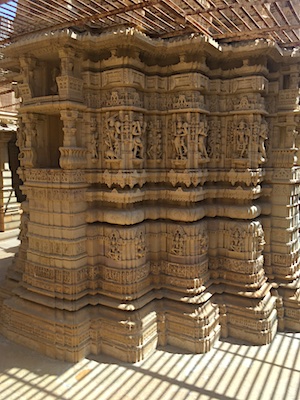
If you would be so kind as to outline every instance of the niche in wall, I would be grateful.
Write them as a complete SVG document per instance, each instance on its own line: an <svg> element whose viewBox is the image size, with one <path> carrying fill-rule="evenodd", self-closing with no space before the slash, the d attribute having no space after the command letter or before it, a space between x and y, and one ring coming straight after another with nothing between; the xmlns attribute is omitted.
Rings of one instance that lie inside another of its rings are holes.
<svg viewBox="0 0 300 400"><path fill-rule="evenodd" d="M63 144L63 124L61 120L59 115L46 115L41 118L39 126L38 138L37 141L37 164L38 168L60 168L59 164L59 160L60 154L59 149Z"/></svg>

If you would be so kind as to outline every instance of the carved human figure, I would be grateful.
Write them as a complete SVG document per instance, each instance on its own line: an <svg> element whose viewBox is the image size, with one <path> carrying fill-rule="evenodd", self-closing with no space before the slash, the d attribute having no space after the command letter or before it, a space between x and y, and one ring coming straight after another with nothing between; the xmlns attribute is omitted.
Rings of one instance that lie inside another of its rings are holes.
<svg viewBox="0 0 300 400"><path fill-rule="evenodd" d="M58 92L58 86L56 80L56 79L60 74L60 69L58 67L54 67L51 72L51 76L50 93L53 94L57 94Z"/></svg>
<svg viewBox="0 0 300 400"><path fill-rule="evenodd" d="M150 130L148 136L147 151L146 151L148 159L154 159L155 149L155 138L151 128L152 128L152 124L151 123Z"/></svg>
<svg viewBox="0 0 300 400"><path fill-rule="evenodd" d="M156 137L156 157L157 159L161 159L162 157L162 137L161 133L158 133Z"/></svg>
<svg viewBox="0 0 300 400"><path fill-rule="evenodd" d="M114 232L111 236L110 241L110 249L108 255L111 258L116 260L120 260L121 259L121 255L119 239L117 237L115 233Z"/></svg>
<svg viewBox="0 0 300 400"><path fill-rule="evenodd" d="M258 230L257 231L257 251L263 251L265 243L266 243L265 240L264 232L262 226L259 226Z"/></svg>
<svg viewBox="0 0 300 400"><path fill-rule="evenodd" d="M173 240L171 252L172 253L176 255L182 255L184 251L184 238L182 234L179 230L177 230L174 235Z"/></svg>
<svg viewBox="0 0 300 400"><path fill-rule="evenodd" d="M263 162L265 161L267 157L266 154L265 142L268 138L268 125L266 121L263 121L260 128L259 137L259 147L260 161Z"/></svg>
<svg viewBox="0 0 300 400"><path fill-rule="evenodd" d="M156 121L156 123L150 121L148 125L147 146L147 148L146 153L149 160L158 159L158 160L162 158L162 136L160 132L160 121Z"/></svg>
<svg viewBox="0 0 300 400"><path fill-rule="evenodd" d="M180 160L182 159L186 159L187 157L187 144L188 126L187 122L177 121L176 126L176 130L173 142L175 150L176 159Z"/></svg>
<svg viewBox="0 0 300 400"><path fill-rule="evenodd" d="M110 98L111 103L117 105L119 102L119 96L117 91L112 91Z"/></svg>
<svg viewBox="0 0 300 400"><path fill-rule="evenodd" d="M135 238L135 243L137 258L141 258L144 257L146 249L145 242L145 240L143 232L139 232L141 233Z"/></svg>
<svg viewBox="0 0 300 400"><path fill-rule="evenodd" d="M17 136L16 145L19 147L20 151L25 145L26 140L26 136L25 132L26 132L24 124L20 120L17 130Z"/></svg>
<svg viewBox="0 0 300 400"><path fill-rule="evenodd" d="M208 159L208 156L206 148L206 140L208 133L208 128L206 123L201 121L200 126L198 133L198 150L202 159Z"/></svg>
<svg viewBox="0 0 300 400"><path fill-rule="evenodd" d="M97 127L97 123L96 118L91 118L90 125L91 132L90 137L90 147L91 157L93 161L95 161L99 158L98 145L99 147L98 141L99 137L98 136Z"/></svg>
<svg viewBox="0 0 300 400"><path fill-rule="evenodd" d="M123 121L122 127L123 135L123 136L125 140L129 140L130 139L130 135L132 132L132 125L130 121L130 118L128 114L125 114Z"/></svg>
<svg viewBox="0 0 300 400"><path fill-rule="evenodd" d="M92 132L91 136L91 140L90 145L91 143L91 157L93 160L97 160L99 158L98 145L98 137L97 132Z"/></svg>
<svg viewBox="0 0 300 400"><path fill-rule="evenodd" d="M108 148L105 152L105 158L108 159L118 159L120 155L119 153L120 149L119 143L121 136L121 122L118 120L116 120L116 116L113 116L107 119L107 127L106 131L107 133L106 138L104 141Z"/></svg>
<svg viewBox="0 0 300 400"><path fill-rule="evenodd" d="M27 240L28 226L29 219L29 215L25 213L23 213L21 217L20 229L19 233L18 238L21 242L25 242Z"/></svg>
<svg viewBox="0 0 300 400"><path fill-rule="evenodd" d="M133 154L133 158L143 159L143 149L144 148L141 136L142 136L142 131L141 124L140 120L138 120L133 122L132 127L132 132L131 130L132 136L133 147L132 150Z"/></svg>
<svg viewBox="0 0 300 400"><path fill-rule="evenodd" d="M241 120L235 129L236 147L236 151L238 159L239 158L246 158L248 153L249 137L249 130L248 126L244 120Z"/></svg>
<svg viewBox="0 0 300 400"><path fill-rule="evenodd" d="M230 250L235 251L241 252L243 250L244 244L245 232L240 229L241 228L236 227L231 229L230 248Z"/></svg>
<svg viewBox="0 0 300 400"><path fill-rule="evenodd" d="M208 237L207 233L200 233L199 236L199 243L200 253L203 254L207 252L208 248Z"/></svg>
<svg viewBox="0 0 300 400"><path fill-rule="evenodd" d="M292 149L297 149L296 140L299 133L296 129L293 129L292 134L293 138Z"/></svg>
<svg viewBox="0 0 300 400"><path fill-rule="evenodd" d="M220 122L215 120L212 120L210 126L210 135L209 135L207 148L208 156L211 158L217 159L217 160L221 158L221 139L222 139L221 135Z"/></svg>

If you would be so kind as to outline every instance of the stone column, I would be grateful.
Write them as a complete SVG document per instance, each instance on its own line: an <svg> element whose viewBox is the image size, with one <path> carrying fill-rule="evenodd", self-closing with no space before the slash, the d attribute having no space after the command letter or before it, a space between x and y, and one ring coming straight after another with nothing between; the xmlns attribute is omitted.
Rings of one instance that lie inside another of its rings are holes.
<svg viewBox="0 0 300 400"><path fill-rule="evenodd" d="M299 137L300 128L299 101L300 94L299 87L299 80L300 74L299 65L291 65L285 68L278 85L279 90L274 93L277 104L277 115L273 117L272 148L271 180L272 184L272 194L271 198L272 208L271 248L272 260L272 273L274 282L278 285L278 293L283 301L283 309L284 313L281 328L300 330L300 312L299 308L300 280L299 276L300 268L299 223L300 174L299 151L300 142Z"/></svg>
<svg viewBox="0 0 300 400"><path fill-rule="evenodd" d="M78 110L74 109L72 110L69 109L61 111L61 119L63 122L63 130L64 134L63 139L63 147L59 147L60 155L61 153L59 163L62 169L78 169L84 167L86 163L86 157L89 151L85 148L79 147L77 145L77 129L78 119L80 114Z"/></svg>

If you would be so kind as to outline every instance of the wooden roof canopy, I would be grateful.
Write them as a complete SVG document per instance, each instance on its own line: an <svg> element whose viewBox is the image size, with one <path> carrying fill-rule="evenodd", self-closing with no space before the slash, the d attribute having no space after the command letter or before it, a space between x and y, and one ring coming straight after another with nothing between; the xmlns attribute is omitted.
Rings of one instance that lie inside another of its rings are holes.
<svg viewBox="0 0 300 400"><path fill-rule="evenodd" d="M262 38L274 40L280 47L300 47L300 0L279 1L271 0L108 0L0 0L0 48L21 38L25 35L50 30L57 30L71 27L83 31L87 29L101 33L121 26L134 27L151 37L168 39L174 37L195 34L200 34L208 36L220 43L229 43Z"/></svg>

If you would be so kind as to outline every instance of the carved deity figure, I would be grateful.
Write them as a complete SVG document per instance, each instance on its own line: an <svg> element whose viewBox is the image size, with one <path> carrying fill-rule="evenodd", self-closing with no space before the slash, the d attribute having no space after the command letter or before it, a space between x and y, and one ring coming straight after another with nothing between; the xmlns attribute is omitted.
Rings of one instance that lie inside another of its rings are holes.
<svg viewBox="0 0 300 400"><path fill-rule="evenodd" d="M210 134L208 139L207 150L208 156L211 158L219 160L221 157L221 139L222 141L221 132L220 121L212 120L210 124Z"/></svg>
<svg viewBox="0 0 300 400"><path fill-rule="evenodd" d="M110 249L108 255L111 258L115 260L120 260L121 258L121 253L119 239L115 233L114 232L111 236L110 241Z"/></svg>
<svg viewBox="0 0 300 400"><path fill-rule="evenodd" d="M53 94L57 94L58 92L58 86L56 80L56 79L60 74L60 69L58 67L54 67L51 72L51 76L50 93Z"/></svg>
<svg viewBox="0 0 300 400"><path fill-rule="evenodd" d="M21 217L20 229L19 233L18 238L21 242L23 242L27 241L28 225L29 219L29 215L25 213L23 213Z"/></svg>
<svg viewBox="0 0 300 400"><path fill-rule="evenodd" d="M258 230L257 231L257 251L263 251L265 243L266 243L265 240L264 232L262 226L259 226Z"/></svg>
<svg viewBox="0 0 300 400"><path fill-rule="evenodd" d="M173 141L175 152L176 159L180 160L188 158L187 157L187 150L188 152L187 143L188 128L188 124L187 122L177 121L176 126L176 130L175 135Z"/></svg>
<svg viewBox="0 0 300 400"><path fill-rule="evenodd" d="M153 160L155 159L160 160L162 157L162 136L160 132L160 121L157 121L156 125L152 122L149 123L148 128L148 132L147 139L148 137L146 154L148 159Z"/></svg>
<svg viewBox="0 0 300 400"><path fill-rule="evenodd" d="M26 134L24 122L23 124L21 120L19 120L19 122L17 130L17 137L16 144L19 148L21 150L25 146L26 138Z"/></svg>
<svg viewBox="0 0 300 400"><path fill-rule="evenodd" d="M200 254L203 254L207 252L208 248L208 237L207 233L199 233L199 244Z"/></svg>
<svg viewBox="0 0 300 400"><path fill-rule="evenodd" d="M141 125L142 121L141 120L137 120L132 123L132 129L131 134L132 132L132 140L133 146L132 150L133 154L133 158L138 159L142 159L143 157L143 150L144 148L142 140L142 129Z"/></svg>
<svg viewBox="0 0 300 400"><path fill-rule="evenodd" d="M173 241L171 251L172 254L179 255L183 255L184 253L184 237L182 233L178 229L173 236Z"/></svg>
<svg viewBox="0 0 300 400"><path fill-rule="evenodd" d="M296 140L299 133L296 129L293 129L292 134L293 138L292 149L296 150L297 149Z"/></svg>
<svg viewBox="0 0 300 400"><path fill-rule="evenodd" d="M113 116L107 119L106 134L106 138L104 141L107 147L107 149L105 152L105 158L108 159L118 159L120 156L120 147L121 133L121 129L122 123L118 120L116 120L116 116Z"/></svg>
<svg viewBox="0 0 300 400"><path fill-rule="evenodd" d="M97 123L96 118L92 118L90 124L91 133L90 138L90 147L91 157L93 161L95 161L99 158L99 154L98 147L99 147L98 140L99 138L97 130Z"/></svg>
<svg viewBox="0 0 300 400"><path fill-rule="evenodd" d="M230 246L230 250L239 252L243 251L244 247L244 242L246 233L242 229L238 227L236 227L231 229Z"/></svg>
<svg viewBox="0 0 300 400"><path fill-rule="evenodd" d="M156 137L156 157L157 159L161 159L162 157L162 137L161 133L158 133Z"/></svg>
<svg viewBox="0 0 300 400"><path fill-rule="evenodd" d="M143 232L140 232L139 237L138 235L135 239L135 243L137 258L141 258L144 257L146 250L145 240Z"/></svg>
<svg viewBox="0 0 300 400"><path fill-rule="evenodd" d="M208 128L207 123L201 121L200 126L198 133L198 150L202 159L207 159L209 158L207 153L206 146L206 140L208 133Z"/></svg>
<svg viewBox="0 0 300 400"><path fill-rule="evenodd" d="M91 135L91 139L90 143L91 149L91 156L92 160L97 160L99 158L98 145L98 136L97 132L92 132Z"/></svg>
<svg viewBox="0 0 300 400"><path fill-rule="evenodd" d="M112 91L110 98L110 100L111 104L116 105L120 104L119 103L119 95L117 91Z"/></svg>
<svg viewBox="0 0 300 400"><path fill-rule="evenodd" d="M152 125L151 123L150 130L150 131L148 135L147 151L146 151L148 159L154 159L155 157L155 138L154 134L151 129Z"/></svg>
<svg viewBox="0 0 300 400"><path fill-rule="evenodd" d="M260 128L259 137L259 149L258 149L260 156L260 161L263 162L265 161L267 157L266 153L265 142L268 138L268 125L266 121L263 121Z"/></svg>
<svg viewBox="0 0 300 400"><path fill-rule="evenodd" d="M243 119L236 127L234 132L235 136L236 144L236 156L239 158L246 158L248 154L249 140L249 128L247 124Z"/></svg>

